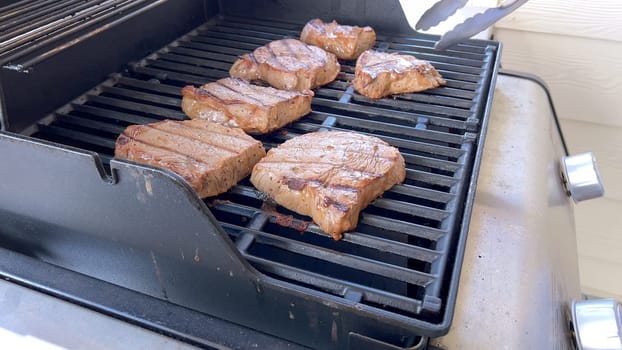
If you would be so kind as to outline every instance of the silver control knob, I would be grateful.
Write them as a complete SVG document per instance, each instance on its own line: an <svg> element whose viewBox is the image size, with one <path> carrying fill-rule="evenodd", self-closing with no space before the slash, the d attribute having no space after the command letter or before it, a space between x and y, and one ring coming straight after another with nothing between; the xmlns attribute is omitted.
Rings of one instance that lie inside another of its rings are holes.
<svg viewBox="0 0 622 350"><path fill-rule="evenodd" d="M604 190L597 167L595 158L591 152L570 156L562 157L561 167L564 185L569 196L571 196L574 202L578 202L590 199L601 197L604 195Z"/></svg>
<svg viewBox="0 0 622 350"><path fill-rule="evenodd" d="M586 300L572 303L572 319L576 344L579 350L622 350L622 306L617 301L610 299L596 299L592 300Z"/></svg>

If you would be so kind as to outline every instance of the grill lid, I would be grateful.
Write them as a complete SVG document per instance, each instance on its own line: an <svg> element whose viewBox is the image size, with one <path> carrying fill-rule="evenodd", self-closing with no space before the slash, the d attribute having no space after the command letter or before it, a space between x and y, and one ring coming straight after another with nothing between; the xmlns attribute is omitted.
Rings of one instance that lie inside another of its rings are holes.
<svg viewBox="0 0 622 350"><path fill-rule="evenodd" d="M2 8L3 12L0 16L0 63L7 68L19 71L26 70L55 52L48 49L71 45L71 41L84 36L88 36L100 30L102 25L110 25L113 21L125 20L126 14L138 11L145 11L154 4L157 0L139 0L135 1L125 0L72 0L50 1L24 0Z"/></svg>
<svg viewBox="0 0 622 350"><path fill-rule="evenodd" d="M200 85L227 76L229 67L238 56L272 40L299 35L301 25L231 17L209 22L159 51L132 65L30 127L32 138L58 143L43 147L43 152L78 149L97 152L107 169L114 191L83 179L87 174L64 174L73 180L64 184L66 190L78 182L85 196L69 197L61 185L56 199L63 219L50 215L46 220L98 238L84 246L100 240L112 240L126 250L132 248L147 254L140 262L155 270L158 286L147 286L102 272L101 268L60 261L72 254L64 250L62 259L48 257L44 259L172 302L267 331L316 346L344 342L343 333L382 334L383 340L403 345L416 336L438 336L449 330L477 171L472 171L483 142L483 132L491 100L499 47L488 41L471 41L445 53L432 50L434 38L378 35L376 50L406 53L431 62L448 82L446 87L415 94L406 94L374 101L354 92L350 84L354 70L353 62L345 62L336 81L315 91L311 114L279 131L260 138L268 149L294 136L321 129L350 130L374 135L401 149L407 168L406 182L391 189L362 212L356 232L346 233L341 241L334 241L307 218L272 204L246 180L224 195L200 203L179 177L171 173L112 159L115 138L127 125L187 117L180 111L181 87L188 84ZM92 209L109 220L81 221L61 213L71 207ZM1 140L18 150L21 142L40 143L33 139L8 135ZM67 169L92 167L93 155L81 155ZM265 311L284 317L271 324L262 321ZM25 176L14 169L0 176L11 180ZM99 201L125 202L120 209ZM317 334L330 335L324 340L314 339ZM143 191L148 181L153 193ZM9 198L0 208L11 208ZM243 307L230 307L239 301ZM46 161L32 165L40 168Z"/></svg>

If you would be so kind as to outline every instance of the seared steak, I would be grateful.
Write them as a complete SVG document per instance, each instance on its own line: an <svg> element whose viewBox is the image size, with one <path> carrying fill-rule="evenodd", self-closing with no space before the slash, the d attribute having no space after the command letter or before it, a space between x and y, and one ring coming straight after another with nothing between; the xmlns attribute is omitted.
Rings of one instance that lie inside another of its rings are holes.
<svg viewBox="0 0 622 350"><path fill-rule="evenodd" d="M414 56L395 53L388 53L369 50L361 54L357 60L356 65L353 86L357 92L365 96L375 99L398 93L417 92L445 85L446 83L439 73L429 62L416 59Z"/></svg>
<svg viewBox="0 0 622 350"><path fill-rule="evenodd" d="M283 39L274 41L256 49L252 53L244 55L234 63L230 70L230 76L251 80L264 80L277 89L302 91L315 88L333 81L340 71L340 66L335 55L325 51L318 47L308 45L296 39Z"/></svg>
<svg viewBox="0 0 622 350"><path fill-rule="evenodd" d="M334 21L330 23L326 23L319 19L313 19L306 24L301 33L301 40L308 44L320 47L327 51L335 54L339 59L352 60L356 59L363 51L370 49L374 46L376 39L376 34L373 28L367 26L362 28L357 26L341 25Z"/></svg>
<svg viewBox="0 0 622 350"><path fill-rule="evenodd" d="M405 178L405 162L398 149L377 138L352 132L331 131L311 133L295 137L272 149L268 153L253 169L251 180L255 187L269 195L279 204L300 214L311 216L316 224L335 239L341 239L343 232L354 229L357 225L359 214L371 201L393 186L402 182Z"/></svg>
<svg viewBox="0 0 622 350"><path fill-rule="evenodd" d="M270 132L300 118L311 111L311 100L314 93L310 90L300 92L280 90L269 87L253 85L245 80L237 78L225 78L215 82L209 83L198 88L187 86L183 88L182 110L191 118L198 118L220 123L227 126L238 127L249 133L262 134Z"/></svg>
<svg viewBox="0 0 622 350"><path fill-rule="evenodd" d="M168 120L145 125L134 125L127 127L117 140L115 146L115 157L168 169L180 175L194 188L201 198L213 196L226 191L243 178L250 174L252 168L265 154L262 144L243 132L241 129L228 127L201 119L183 121L174 121Z"/></svg>

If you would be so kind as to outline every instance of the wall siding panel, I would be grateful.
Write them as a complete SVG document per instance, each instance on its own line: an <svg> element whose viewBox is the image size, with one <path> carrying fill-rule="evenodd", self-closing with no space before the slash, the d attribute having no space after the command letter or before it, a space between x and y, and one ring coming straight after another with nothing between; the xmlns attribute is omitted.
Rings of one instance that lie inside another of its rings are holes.
<svg viewBox="0 0 622 350"><path fill-rule="evenodd" d="M501 61L504 68L530 72L543 78L550 87L560 118L622 127L622 42L614 42L557 35L527 32L496 28L494 32L495 38L504 44Z"/></svg>
<svg viewBox="0 0 622 350"><path fill-rule="evenodd" d="M576 0L530 0L520 8L497 23L496 27L540 33L557 34L589 38L622 41L622 25L619 24L622 17L622 1L602 0L582 1Z"/></svg>

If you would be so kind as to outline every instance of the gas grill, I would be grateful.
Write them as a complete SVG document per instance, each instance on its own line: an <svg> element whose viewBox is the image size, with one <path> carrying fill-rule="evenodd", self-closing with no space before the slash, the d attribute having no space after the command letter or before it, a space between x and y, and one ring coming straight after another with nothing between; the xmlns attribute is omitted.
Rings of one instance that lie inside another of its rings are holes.
<svg viewBox="0 0 622 350"><path fill-rule="evenodd" d="M268 2L261 7L245 1L142 1L23 1L4 7L0 18L2 113L1 149L3 166L0 170L1 272L3 278L196 345L239 348L252 343L264 348L333 348L368 349L423 348L429 338L448 333L456 305L457 291L500 54L499 43L472 39L443 52L432 49L436 37L410 31L397 2L367 3L321 1L310 4ZM128 125L187 118L180 108L182 86L203 84L228 76L228 70L237 57L273 40L298 36L306 20L316 17L375 27L378 33L377 50L410 54L431 62L448 82L444 88L372 101L352 90L354 62L343 60L337 80L316 90L310 114L281 130L259 137L267 150L297 135L320 130L348 130L376 136L399 148L407 164L406 182L389 190L362 212L356 230L335 241L305 217L273 204L245 179L227 193L201 201L180 176L171 172L113 158L115 139Z"/></svg>

